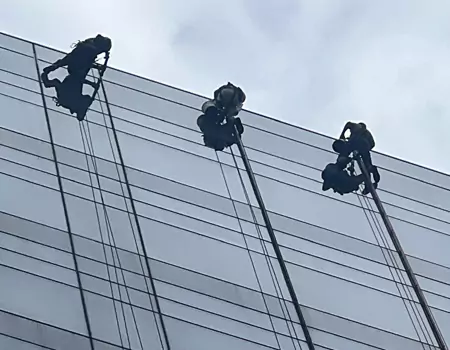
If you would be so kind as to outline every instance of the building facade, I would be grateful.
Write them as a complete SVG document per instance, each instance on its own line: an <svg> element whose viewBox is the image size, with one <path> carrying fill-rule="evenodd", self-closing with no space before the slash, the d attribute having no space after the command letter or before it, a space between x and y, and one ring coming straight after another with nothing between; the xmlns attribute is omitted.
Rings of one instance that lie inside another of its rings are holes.
<svg viewBox="0 0 450 350"><path fill-rule="evenodd" d="M195 122L204 98L111 68L105 72L104 87L82 124L52 102L53 91L41 88L38 71L63 55L57 51L2 34L0 41L0 349L39 350L43 349L80 350L148 349L205 350L308 349L262 217L237 150L216 153L204 146ZM240 114L246 128L243 140L293 283L309 332L317 350L404 350L437 349L435 341L400 262L371 199L355 194L341 196L321 191L320 170L335 159L330 138L246 111ZM450 342L450 177L382 154L372 155L382 177L378 191L443 335Z"/></svg>

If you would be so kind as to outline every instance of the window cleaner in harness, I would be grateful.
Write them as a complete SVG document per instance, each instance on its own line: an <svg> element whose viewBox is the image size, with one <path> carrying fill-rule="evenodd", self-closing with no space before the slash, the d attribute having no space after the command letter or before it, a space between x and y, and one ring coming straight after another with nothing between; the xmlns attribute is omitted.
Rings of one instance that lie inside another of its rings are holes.
<svg viewBox="0 0 450 350"><path fill-rule="evenodd" d="M202 132L205 146L212 148L217 151L222 151L224 148L232 146L235 142L235 125L240 137L244 131L242 123L239 117L235 118L239 114L246 99L246 96L240 88L230 83L222 86L214 92L214 99L206 101L202 106L202 110L203 114L198 117L197 124Z"/></svg>
<svg viewBox="0 0 450 350"><path fill-rule="evenodd" d="M94 100L97 93L100 87L102 77L106 69L109 58L109 52L112 46L111 39L98 34L95 38L90 38L77 43L72 51L63 58L43 69L41 76L42 82L46 88L54 88L56 92L56 96L54 99L57 105L69 110L71 114L76 114L78 120L83 121L87 111ZM54 70L67 66L68 75L64 78L62 82L58 79L49 79L48 74ZM88 81L87 76L91 68L99 70L99 78L96 82ZM84 83L94 88L92 95L83 94L83 89ZM103 53L105 54L105 59L102 65L96 63L97 56Z"/></svg>
<svg viewBox="0 0 450 350"><path fill-rule="evenodd" d="M376 189L380 180L380 175L376 166L373 166L370 151L374 148L375 144L374 138L364 123L358 123L348 122L345 126L341 134L339 139L333 142L333 150L339 154L336 162L328 164L322 172L323 185L321 190L325 191L332 189L341 195L353 192L358 190L360 185L366 181L363 175L355 175L354 166L354 158L349 155L357 153L361 158L369 174L373 176L374 182L373 184ZM366 185L362 193L369 194L369 187ZM350 136L346 138L345 133L350 130Z"/></svg>

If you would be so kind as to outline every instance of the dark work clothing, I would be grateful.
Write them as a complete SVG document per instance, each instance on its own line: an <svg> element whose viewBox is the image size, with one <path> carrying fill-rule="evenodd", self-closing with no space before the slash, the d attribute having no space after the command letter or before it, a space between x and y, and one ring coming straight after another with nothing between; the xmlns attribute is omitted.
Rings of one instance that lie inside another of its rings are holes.
<svg viewBox="0 0 450 350"><path fill-rule="evenodd" d="M78 79L78 77L69 74L62 82L58 79L49 80L47 75L44 73L41 75L44 86L48 88L55 88L58 104L63 107L69 110L71 114L76 113L78 119L82 120L91 103L91 96L82 94L83 82Z"/></svg>
<svg viewBox="0 0 450 350"><path fill-rule="evenodd" d="M331 188L336 192L342 195L353 192L358 190L360 185L364 182L364 177L362 174L355 176L350 175L346 170L341 169L341 167L334 163L329 163L325 168L322 173L322 179L324 180L322 188L323 191L326 191Z"/></svg>
<svg viewBox="0 0 450 350"><path fill-rule="evenodd" d="M379 174L377 170L373 165L370 151L374 148L375 144L373 136L364 123L356 123L348 122L345 126L340 136L340 139L335 141L333 144L333 149L342 156L349 156L353 151L358 151L369 174L374 172L375 181L379 182ZM349 139L344 139L347 129L351 133Z"/></svg>
<svg viewBox="0 0 450 350"><path fill-rule="evenodd" d="M44 69L44 72L48 73L58 68L67 66L68 72L71 75L75 75L81 79L85 79L90 70L93 66L98 55L104 52L109 58L109 51L111 48L111 39L98 35L97 37L88 39L84 41L77 43L75 47L71 52L61 59L60 59L50 66Z"/></svg>
<svg viewBox="0 0 450 350"><path fill-rule="evenodd" d="M351 176L345 171L341 171L336 174L335 180L335 184L333 190L341 195L353 192L358 190L360 185L364 182L364 177L362 174L355 176Z"/></svg>
<svg viewBox="0 0 450 350"><path fill-rule="evenodd" d="M235 129L235 125L240 136L243 133L244 129L240 118L236 118L245 100L245 95L241 89L230 83L222 86L214 92L214 99L205 102L201 108L203 113L197 120L197 124L203 134L205 145L216 150L221 150L234 144L236 140Z"/></svg>
<svg viewBox="0 0 450 350"><path fill-rule="evenodd" d="M333 149L341 155L345 156L349 156L353 151L357 150L360 154L366 166L368 171L371 172L372 165L372 161L371 157L370 152L375 146L375 142L373 136L364 123L359 123L347 122L338 140L333 143ZM344 139L347 130L351 131L350 132L350 136L348 139Z"/></svg>
<svg viewBox="0 0 450 350"><path fill-rule="evenodd" d="M104 73L109 56L109 51L112 45L110 39L98 34L95 38L91 38L76 44L74 49L68 54L51 65L43 69L41 77L46 88L55 88L57 105L61 106L69 110L71 114L76 113L77 117L80 121L84 119L87 111L95 97L98 90L101 78L97 83L85 80L91 68L97 68L101 77ZM49 80L48 74L56 69L67 66L68 74L62 82L58 79ZM88 84L94 88L94 92L91 96L83 94L83 88L84 84ZM94 62L100 53L105 53L105 61L102 66Z"/></svg>
<svg viewBox="0 0 450 350"><path fill-rule="evenodd" d="M198 125L203 134L204 142L206 146L213 148L218 151L231 146L235 143L236 140L234 124L235 125L240 135L243 133L243 127L240 118L236 118L226 123L222 124L216 123L214 118L211 118L206 115L201 115L197 120Z"/></svg>

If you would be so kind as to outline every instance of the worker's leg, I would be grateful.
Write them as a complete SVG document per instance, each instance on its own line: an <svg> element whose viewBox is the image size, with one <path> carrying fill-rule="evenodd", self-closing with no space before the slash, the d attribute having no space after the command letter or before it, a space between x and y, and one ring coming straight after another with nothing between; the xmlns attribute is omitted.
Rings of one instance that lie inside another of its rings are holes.
<svg viewBox="0 0 450 350"><path fill-rule="evenodd" d="M48 74L44 72L41 74L41 78L43 83L46 88L56 88L60 86L61 85L61 81L59 79L55 79L49 80L48 75Z"/></svg>

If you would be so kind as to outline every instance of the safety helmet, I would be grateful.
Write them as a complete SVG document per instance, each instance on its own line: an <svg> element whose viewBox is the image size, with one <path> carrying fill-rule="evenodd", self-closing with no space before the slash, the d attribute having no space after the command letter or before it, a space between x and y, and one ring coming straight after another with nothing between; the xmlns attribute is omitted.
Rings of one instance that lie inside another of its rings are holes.
<svg viewBox="0 0 450 350"><path fill-rule="evenodd" d="M234 88L230 86L227 86L221 90L219 94L218 99L222 105L228 105L232 103L235 97L236 92Z"/></svg>
<svg viewBox="0 0 450 350"><path fill-rule="evenodd" d="M110 38L98 34L95 38L96 45L104 51L110 51L112 47L112 42Z"/></svg>

